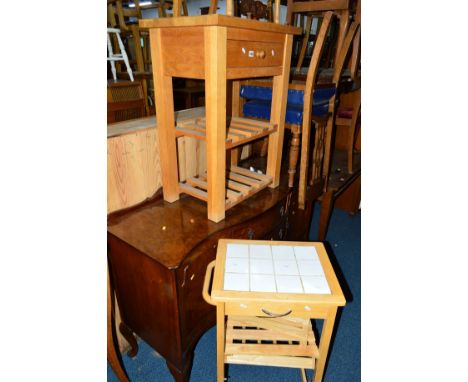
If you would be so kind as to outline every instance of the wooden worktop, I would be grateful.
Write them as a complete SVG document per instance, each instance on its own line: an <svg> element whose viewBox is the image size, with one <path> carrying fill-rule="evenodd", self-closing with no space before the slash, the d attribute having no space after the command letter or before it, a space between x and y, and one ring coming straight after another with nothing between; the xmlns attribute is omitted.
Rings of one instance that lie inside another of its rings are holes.
<svg viewBox="0 0 468 382"><path fill-rule="evenodd" d="M232 27L244 29L251 29L268 32L298 35L302 33L301 28L273 23L222 15L214 14L212 15L182 17L164 18L144 19L138 21L141 28L159 28L182 27L209 26L219 26Z"/></svg>

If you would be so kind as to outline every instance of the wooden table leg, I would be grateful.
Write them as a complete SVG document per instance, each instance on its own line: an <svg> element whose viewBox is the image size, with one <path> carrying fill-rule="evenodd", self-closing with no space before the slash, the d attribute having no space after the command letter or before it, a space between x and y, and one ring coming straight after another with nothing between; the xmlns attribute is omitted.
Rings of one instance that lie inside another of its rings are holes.
<svg viewBox="0 0 468 382"><path fill-rule="evenodd" d="M177 148L175 132L173 93L172 77L164 75L164 60L162 54L161 29L150 29L151 54L154 58L153 63L153 72L155 88L155 100L159 141L160 158L164 200L169 202L173 202L179 199L178 173L177 162Z"/></svg>
<svg viewBox="0 0 468 382"><path fill-rule="evenodd" d="M225 309L223 303L218 303L217 306L217 366L217 382L224 382L224 370L225 366L224 361L225 332Z"/></svg>
<svg viewBox="0 0 468 382"><path fill-rule="evenodd" d="M330 343L337 311L336 307L330 309L326 319L325 318L320 338L319 349L319 357L316 363L313 382L321 382L323 377L326 362L328 354L329 348Z"/></svg>
<svg viewBox="0 0 468 382"><path fill-rule="evenodd" d="M277 124L278 128L276 132L269 135L268 147L267 170L267 174L272 176L272 183L268 186L271 188L275 188L279 185L280 177L280 172L282 153L282 148L284 136L284 128L289 77L291 52L293 37L292 35L286 35L285 40L285 45L282 64L283 66L283 75L275 76L273 81L272 94L271 116L270 121L273 124Z"/></svg>
<svg viewBox="0 0 468 382"><path fill-rule="evenodd" d="M226 152L225 146L226 136L226 38L227 32L226 28L216 27L207 27L205 30L204 40L205 58L205 88L206 110L206 131L207 153L208 213L208 219L217 222L223 220L225 216L225 184Z"/></svg>

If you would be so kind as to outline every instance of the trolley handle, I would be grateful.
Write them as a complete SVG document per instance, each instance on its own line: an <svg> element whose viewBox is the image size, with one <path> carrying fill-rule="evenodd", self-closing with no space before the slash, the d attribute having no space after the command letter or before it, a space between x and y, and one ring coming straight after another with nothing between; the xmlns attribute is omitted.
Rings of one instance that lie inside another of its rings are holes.
<svg viewBox="0 0 468 382"><path fill-rule="evenodd" d="M263 308L262 307L261 311L269 317L274 318L283 317L289 315L292 311L291 309L288 311L284 313L273 313Z"/></svg>
<svg viewBox="0 0 468 382"><path fill-rule="evenodd" d="M208 291L209 286L211 282L213 275L213 270L215 266L215 260L214 260L208 264L206 271L203 287L202 294L204 299L207 303L213 305L217 306L216 305Z"/></svg>

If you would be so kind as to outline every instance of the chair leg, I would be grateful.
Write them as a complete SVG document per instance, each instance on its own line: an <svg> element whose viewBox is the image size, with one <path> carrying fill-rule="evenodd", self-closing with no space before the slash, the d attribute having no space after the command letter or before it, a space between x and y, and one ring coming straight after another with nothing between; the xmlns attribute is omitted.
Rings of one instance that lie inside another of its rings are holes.
<svg viewBox="0 0 468 382"><path fill-rule="evenodd" d="M230 150L231 160L230 162L232 166L237 166L238 164L239 158L241 153L239 149L240 148L234 148Z"/></svg>
<svg viewBox="0 0 468 382"><path fill-rule="evenodd" d="M141 45L141 36L139 28L136 24L131 26L132 35L134 42L135 56L137 64L137 71L141 72L145 72L145 67L142 48Z"/></svg>
<svg viewBox="0 0 468 382"><path fill-rule="evenodd" d="M307 185L307 180L309 161L309 146L310 138L311 122L309 121L303 122L302 126L301 151L301 156L299 178L298 203L298 209L305 209L305 204Z"/></svg>
<svg viewBox="0 0 468 382"><path fill-rule="evenodd" d="M291 141L289 156L288 181L288 186L293 187L299 153L300 139L300 126L294 124L291 129L292 136Z"/></svg>
<svg viewBox="0 0 468 382"><path fill-rule="evenodd" d="M324 149L323 168L323 176L325 180L324 190L326 190L328 186L328 181L331 164L332 147L333 127L334 116L332 114L328 119L326 126L325 135L325 145Z"/></svg>
<svg viewBox="0 0 468 382"><path fill-rule="evenodd" d="M268 149L268 138L264 138L262 144L260 155L261 157L265 157L267 155Z"/></svg>
<svg viewBox="0 0 468 382"><path fill-rule="evenodd" d="M347 151L348 161L347 159L348 169L348 173L351 174L353 170L353 153L354 149L355 135L357 123L358 118L360 114L360 90L357 95L358 99L357 99L353 108L354 110L352 119L348 134Z"/></svg>
<svg viewBox="0 0 468 382"><path fill-rule="evenodd" d="M325 137L326 123L322 121L315 121L316 125L315 138L313 151L312 158L312 168L310 180L309 184L312 186L314 183L318 182L322 179L323 169L323 165L325 146Z"/></svg>
<svg viewBox="0 0 468 382"><path fill-rule="evenodd" d="M149 115L150 110L149 106L148 97L148 82L146 78L143 78L140 82L142 83L143 93L145 101L145 115Z"/></svg>
<svg viewBox="0 0 468 382"><path fill-rule="evenodd" d="M348 174L352 174L353 166L353 154L354 140L355 126L351 126L348 130L347 151L347 168Z"/></svg>

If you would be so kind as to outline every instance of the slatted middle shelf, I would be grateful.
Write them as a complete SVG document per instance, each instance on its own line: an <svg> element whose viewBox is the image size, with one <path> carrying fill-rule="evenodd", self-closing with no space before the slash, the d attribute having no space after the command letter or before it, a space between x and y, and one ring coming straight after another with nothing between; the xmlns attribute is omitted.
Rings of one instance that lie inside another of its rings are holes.
<svg viewBox="0 0 468 382"><path fill-rule="evenodd" d="M267 187L272 181L272 176L256 172L240 167L232 165L226 172L225 211L249 197ZM208 186L206 173L195 177L190 177L184 182L179 182L179 191L190 195L204 201L208 201Z"/></svg>
<svg viewBox="0 0 468 382"><path fill-rule="evenodd" d="M231 117L229 125L226 134L226 150L266 136L277 131L277 125L262 121L239 117ZM200 140L206 140L206 121L205 117L193 117L185 119L178 120L176 126L176 136L188 136Z"/></svg>

